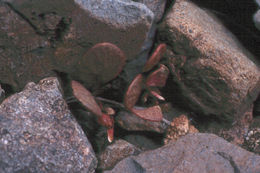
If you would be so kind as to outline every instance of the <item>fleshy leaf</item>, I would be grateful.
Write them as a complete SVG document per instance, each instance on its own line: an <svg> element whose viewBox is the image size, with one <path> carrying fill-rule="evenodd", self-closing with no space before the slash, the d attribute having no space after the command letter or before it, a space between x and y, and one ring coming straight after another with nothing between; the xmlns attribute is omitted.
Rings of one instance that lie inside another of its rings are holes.
<svg viewBox="0 0 260 173"><path fill-rule="evenodd" d="M105 83L117 77L122 70L126 59L124 54L121 50L120 48L113 44L104 42L106 43L101 43L97 44L88 50L84 57L79 63L79 75L81 75L82 80L86 80L88 82L93 82L93 80L96 80L101 83Z"/></svg>
<svg viewBox="0 0 260 173"><path fill-rule="evenodd" d="M160 100L165 101L165 99L162 95L161 97L161 93L158 88L150 88L148 89L151 95Z"/></svg>
<svg viewBox="0 0 260 173"><path fill-rule="evenodd" d="M114 137L114 128L111 128L107 129L107 137L109 142L111 143L113 141Z"/></svg>
<svg viewBox="0 0 260 173"><path fill-rule="evenodd" d="M73 80L71 83L72 88L74 96L86 107L89 111L98 116L102 116L101 108L99 106L95 100L95 99L92 95L83 85L78 82Z"/></svg>
<svg viewBox="0 0 260 173"><path fill-rule="evenodd" d="M127 90L124 97L124 105L125 105L127 109L131 110L134 106L138 100L140 95L143 88L143 83L144 81L143 76L142 74L138 74L133 81L132 81Z"/></svg>
<svg viewBox="0 0 260 173"><path fill-rule="evenodd" d="M143 69L143 72L146 72L150 70L159 62L166 50L166 46L167 48L166 44L163 43L159 45L148 60L147 61Z"/></svg>
<svg viewBox="0 0 260 173"><path fill-rule="evenodd" d="M163 117L163 115L161 109L157 104L156 106L154 106L147 108L140 109L134 108L131 110L133 113L143 119L151 121L161 121Z"/></svg>
<svg viewBox="0 0 260 173"><path fill-rule="evenodd" d="M146 86L149 87L164 87L168 78L169 72L169 70L165 65L161 64L160 65L159 69L155 70L154 72L150 73L146 80Z"/></svg>
<svg viewBox="0 0 260 173"><path fill-rule="evenodd" d="M112 128L114 125L114 121L113 117L107 114L105 114L103 113L101 117L98 118L98 123L103 126L108 128Z"/></svg>

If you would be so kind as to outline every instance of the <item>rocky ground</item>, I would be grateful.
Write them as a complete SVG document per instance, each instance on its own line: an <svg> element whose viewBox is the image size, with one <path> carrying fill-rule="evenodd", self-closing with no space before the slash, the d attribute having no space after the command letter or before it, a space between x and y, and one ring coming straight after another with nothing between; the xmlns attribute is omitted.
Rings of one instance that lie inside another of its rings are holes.
<svg viewBox="0 0 260 173"><path fill-rule="evenodd" d="M0 5L0 163L0 172L157 172L247 172L260 172L260 71L259 66L260 56L259 1L216 1L212 2L205 0L113 0L107 1L85 0L41 0L35 1L1 0ZM81 85L72 85L73 81L78 81Z"/></svg>

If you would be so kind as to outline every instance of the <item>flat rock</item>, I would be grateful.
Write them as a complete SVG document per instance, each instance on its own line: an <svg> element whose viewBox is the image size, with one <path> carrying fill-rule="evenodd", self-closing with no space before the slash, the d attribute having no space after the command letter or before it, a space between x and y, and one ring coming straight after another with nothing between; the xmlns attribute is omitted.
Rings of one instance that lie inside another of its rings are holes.
<svg viewBox="0 0 260 173"><path fill-rule="evenodd" d="M96 167L97 163L93 149L80 126L77 123L68 109L66 102L63 100L59 84L57 78L47 78L40 81L37 85L33 83L29 83L22 92L13 95L4 100L0 106L0 172L10 173L15 172L94 172Z"/></svg>
<svg viewBox="0 0 260 173"><path fill-rule="evenodd" d="M242 115L249 109L256 98L260 90L260 71L253 56L243 48L236 38L209 12L205 11L189 1L183 0L176 0L173 6L162 23L159 30L158 39L168 44L170 52L168 56L170 70L173 76L173 80L185 101L186 105L195 112L199 112L208 115L213 114L223 118L229 118Z"/></svg>
<svg viewBox="0 0 260 173"><path fill-rule="evenodd" d="M121 161L110 171L105 171L105 173L117 173L122 172L127 173L138 172L155 173L159 172L164 173L177 173L181 172L190 173L204 173L208 172L223 173L223 172L228 173L240 172L247 173L255 173L260 172L260 156L247 151L237 146L232 144L213 134L208 134L196 133L187 135L181 138L175 142L172 142L156 150L148 151L142 153L137 156L131 156Z"/></svg>

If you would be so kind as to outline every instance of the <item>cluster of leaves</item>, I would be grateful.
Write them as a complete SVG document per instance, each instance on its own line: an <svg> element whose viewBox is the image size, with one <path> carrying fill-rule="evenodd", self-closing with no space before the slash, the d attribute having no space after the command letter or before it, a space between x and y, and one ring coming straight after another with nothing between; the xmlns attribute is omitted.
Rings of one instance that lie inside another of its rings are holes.
<svg viewBox="0 0 260 173"><path fill-rule="evenodd" d="M131 112L140 117L147 120L152 121L161 121L163 117L162 112L157 100L164 100L158 88L165 86L166 81L168 77L169 71L165 65L161 64L159 66L156 70L152 71L152 70L159 62L162 56L166 50L166 44L160 44L156 49L145 65L141 74L138 74L131 83L128 88L125 94L124 99L124 107ZM94 66L90 68L92 73L101 76L103 81L107 81L112 79L116 77L122 70L125 63L125 57L121 50L113 44L109 43L100 43L91 48L87 53L89 55L87 59L88 62ZM108 141L111 142L113 141L114 127L114 116L115 112L112 108L104 107L102 103L98 103L93 95L83 85L76 81L72 81L71 84L74 96L92 113L97 116L99 124L107 128ZM140 97L143 90L146 90L142 96L143 103L146 103L149 96L152 96L156 100L151 107L144 108L136 107L135 106Z"/></svg>

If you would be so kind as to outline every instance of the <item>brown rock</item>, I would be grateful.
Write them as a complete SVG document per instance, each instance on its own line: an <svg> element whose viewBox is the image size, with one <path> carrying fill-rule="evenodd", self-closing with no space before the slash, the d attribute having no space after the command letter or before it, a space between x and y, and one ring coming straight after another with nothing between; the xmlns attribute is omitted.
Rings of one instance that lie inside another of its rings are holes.
<svg viewBox="0 0 260 173"><path fill-rule="evenodd" d="M244 113L245 114L238 119L233 122L232 126L228 129L224 129L220 130L219 135L220 136L224 138L226 140L234 144L238 145L242 145L244 142L244 138L247 134L249 129L249 125L252 123L253 117L253 107L251 107L251 109Z"/></svg>
<svg viewBox="0 0 260 173"><path fill-rule="evenodd" d="M118 163L121 160L131 155L136 155L140 153L142 151L133 145L123 140L117 140L112 144L107 147L99 156L99 164L98 168L103 170L107 170L113 168L117 162Z"/></svg>
<svg viewBox="0 0 260 173"><path fill-rule="evenodd" d="M0 68L0 81L10 85L16 89L22 89L28 82L33 81L37 81L47 76L51 76L55 73L52 71L53 67L51 57L52 51L50 47L50 42L46 38L39 35L27 21L23 17L23 16L16 12L10 5L0 2Z"/></svg>
<svg viewBox="0 0 260 173"><path fill-rule="evenodd" d="M190 133L197 133L199 132L194 126L190 124L188 117L185 115L181 115L181 116L174 118L167 130L165 135L164 144L167 144L171 141L176 141L181 137L186 135Z"/></svg>
<svg viewBox="0 0 260 173"><path fill-rule="evenodd" d="M231 118L235 116L242 116L250 107L252 103L256 98L260 90L260 71L256 64L252 55L244 49L234 36L212 15L208 12L198 7L191 2L186 0L176 0L171 10L161 25L159 31L159 39L168 43L169 49L177 55L172 54L169 58L170 60L170 70L173 76L173 79L185 99L188 106L196 112L201 112L208 115L214 114L220 117Z"/></svg>
<svg viewBox="0 0 260 173"><path fill-rule="evenodd" d="M81 128L73 117L68 109L66 102L63 100L58 81L56 78L47 78L40 81L39 84L29 83L22 92L13 95L4 100L0 107L0 163L0 172L10 173L13 172L94 172L96 167L97 163L92 147Z"/></svg>
<svg viewBox="0 0 260 173"><path fill-rule="evenodd" d="M120 111L116 117L115 120L118 125L123 128L130 131L151 131L160 133L164 133L167 127L167 126L165 123L161 122L154 122L146 120L143 119L130 112Z"/></svg>
<svg viewBox="0 0 260 173"><path fill-rule="evenodd" d="M216 135L210 134L195 133L187 135L181 138L175 142L172 142L165 146L155 150L143 152L137 156L132 156L128 157L121 161L110 171L105 171L105 173L117 173L122 172L126 173L135 172L141 172L152 173L156 172L169 173L202 173L206 172L223 173L243 172L248 173L255 173L260 172L260 156L256 155L226 141Z"/></svg>

